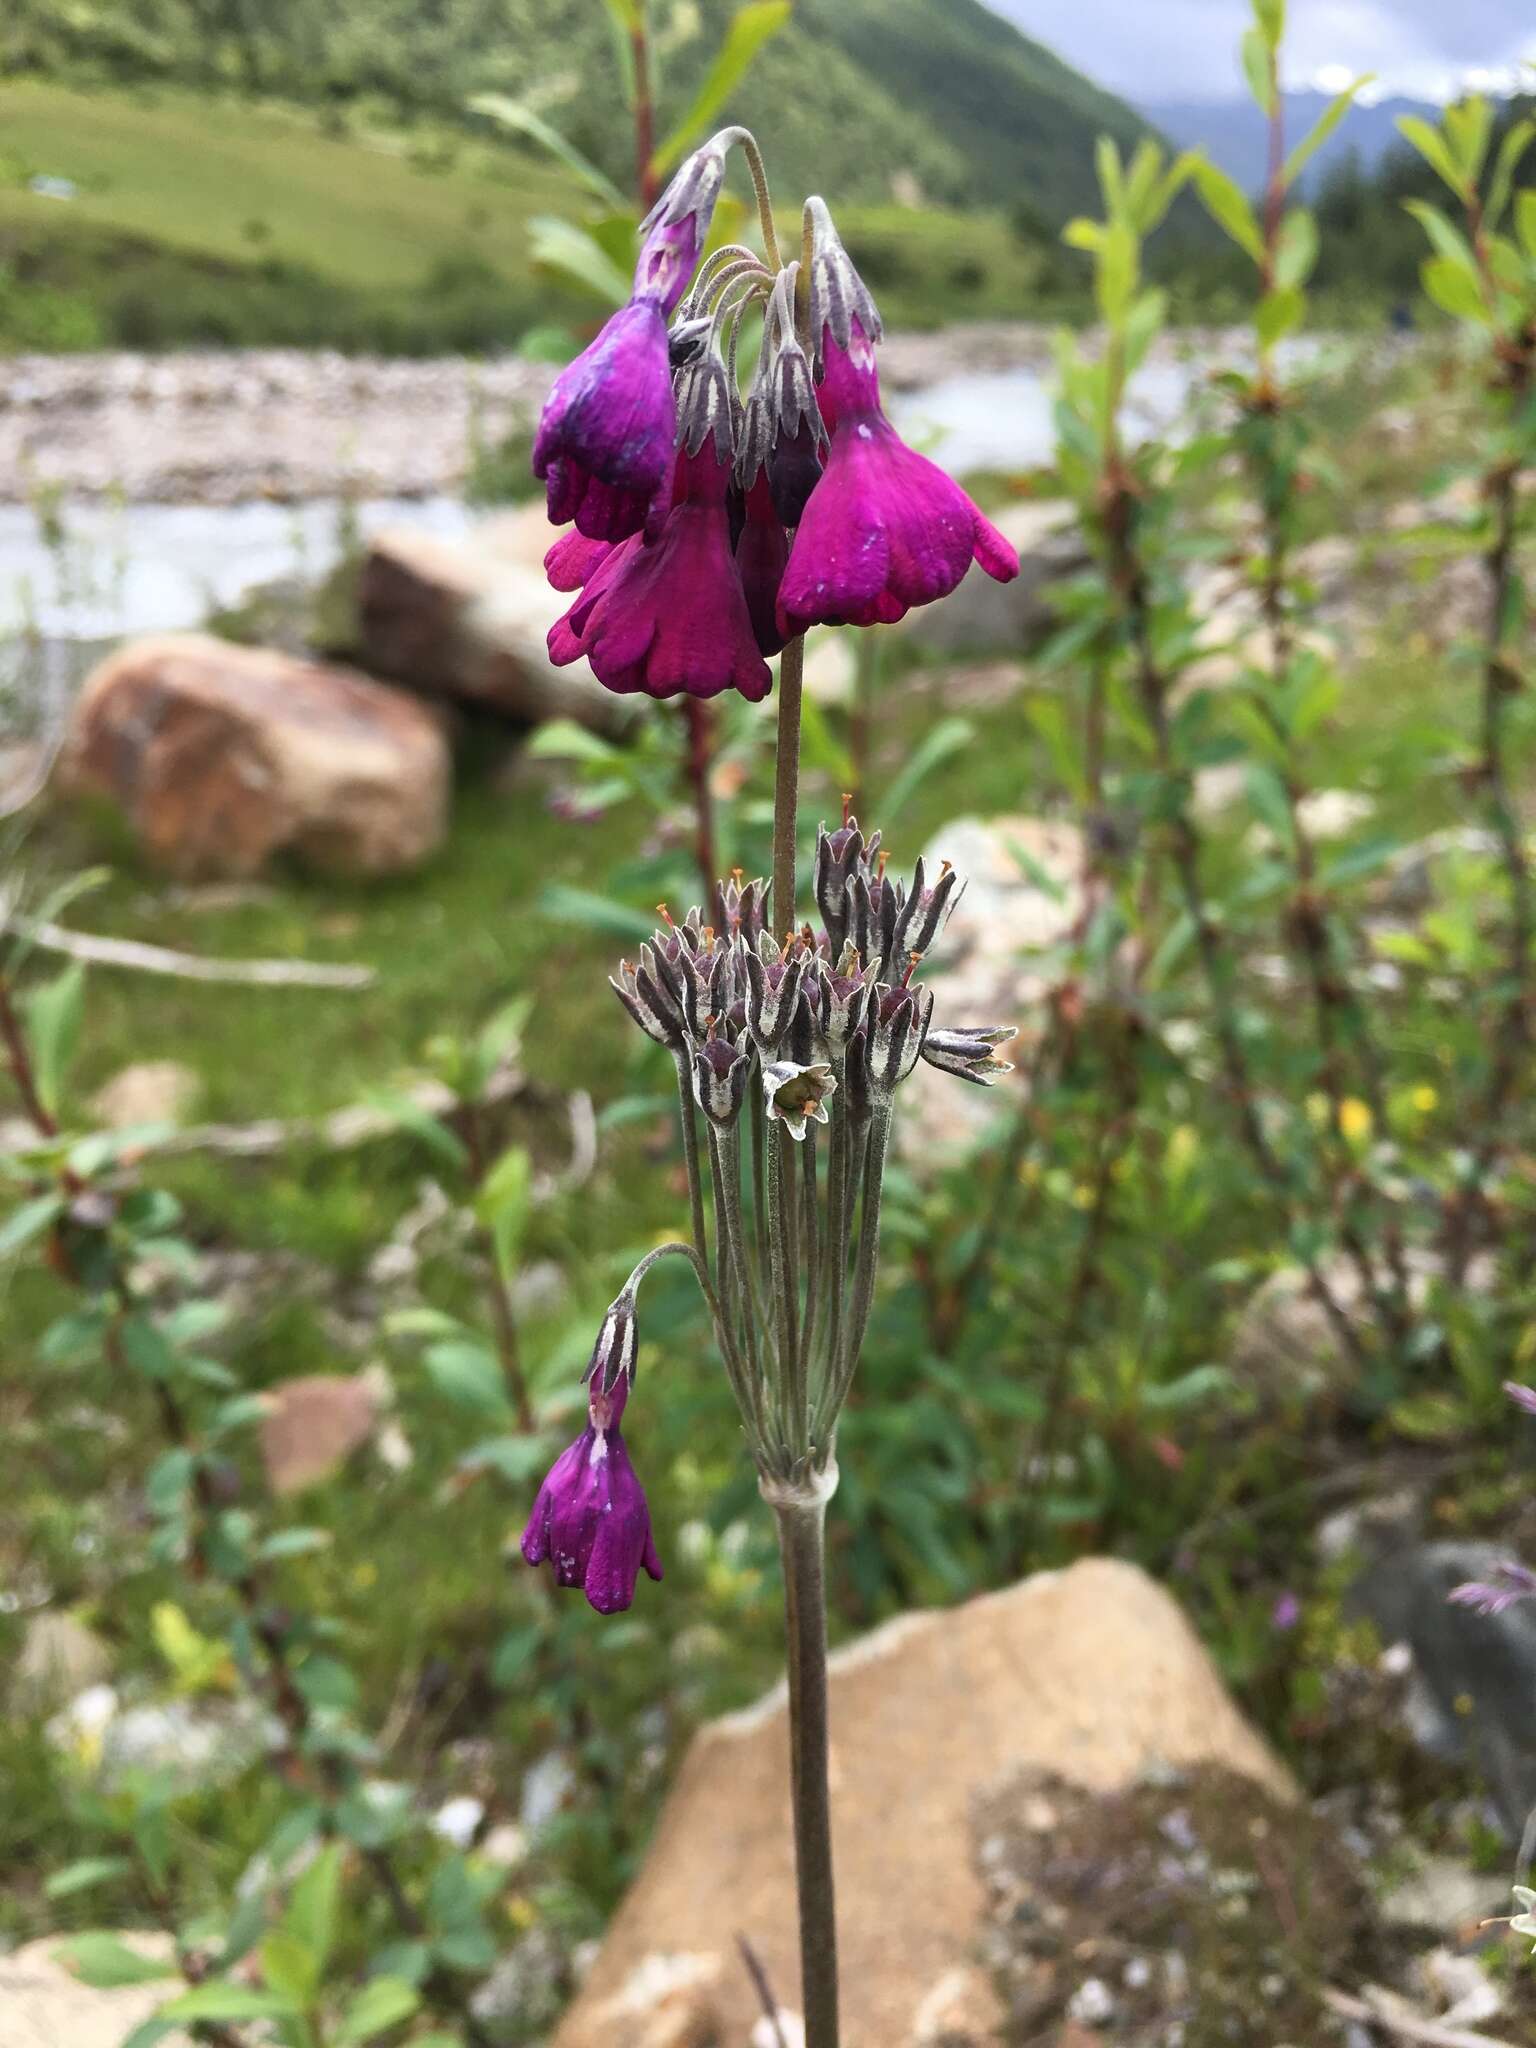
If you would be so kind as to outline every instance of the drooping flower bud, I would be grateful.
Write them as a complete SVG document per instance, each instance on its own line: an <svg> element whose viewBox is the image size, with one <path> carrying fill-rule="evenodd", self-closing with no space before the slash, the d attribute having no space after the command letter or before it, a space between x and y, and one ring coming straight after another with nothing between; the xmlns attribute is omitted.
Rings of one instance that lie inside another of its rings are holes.
<svg viewBox="0 0 1536 2048"><path fill-rule="evenodd" d="M800 944L792 940L781 951L765 933L755 949L745 949L742 957L748 981L747 1018L754 1039L763 1053L777 1052L793 1020L806 963Z"/></svg>
<svg viewBox="0 0 1536 2048"><path fill-rule="evenodd" d="M642 249L634 280L634 296L653 298L668 314L677 306L689 284L706 241L725 171L726 154L736 132L728 129L715 134L685 159L640 226Z"/></svg>
<svg viewBox="0 0 1536 2048"><path fill-rule="evenodd" d="M659 1582L664 1573L653 1539L646 1496L629 1458L619 1425L628 1396L629 1380L621 1371L607 1392L594 1386L589 1396L589 1425L553 1464L540 1489L520 1544L524 1558L531 1566L551 1561L558 1586L583 1588L591 1607L605 1614L626 1610L631 1606L640 1569Z"/></svg>
<svg viewBox="0 0 1536 2048"><path fill-rule="evenodd" d="M1016 1026L996 1027L957 1027L929 1031L922 1045L921 1057L935 1068L977 1085L990 1086L1014 1069L1012 1063L998 1058L994 1049L1016 1037Z"/></svg>
<svg viewBox="0 0 1536 2048"><path fill-rule="evenodd" d="M684 1020L680 1007L659 972L656 958L648 945L641 948L641 966L637 969L627 960L621 961L617 977L609 977L609 983L633 1021L654 1041L675 1051L685 1043Z"/></svg>
<svg viewBox="0 0 1536 2048"><path fill-rule="evenodd" d="M627 1288L609 1306L595 1343L590 1361L583 1377L596 1394L611 1395L620 1379L633 1386L637 1353L636 1295Z"/></svg>
<svg viewBox="0 0 1536 2048"><path fill-rule="evenodd" d="M694 1093L698 1105L711 1122L722 1128L734 1123L741 1111L751 1064L750 1050L719 1031L711 1019L711 1026L702 1043L696 1045L693 1056Z"/></svg>
<svg viewBox="0 0 1536 2048"><path fill-rule="evenodd" d="M883 324L874 302L843 245L824 201L816 196L806 201L806 211L811 220L813 237L809 289L812 351L818 380L823 372L824 337L829 332L841 350L848 350L855 322L871 344L883 338Z"/></svg>

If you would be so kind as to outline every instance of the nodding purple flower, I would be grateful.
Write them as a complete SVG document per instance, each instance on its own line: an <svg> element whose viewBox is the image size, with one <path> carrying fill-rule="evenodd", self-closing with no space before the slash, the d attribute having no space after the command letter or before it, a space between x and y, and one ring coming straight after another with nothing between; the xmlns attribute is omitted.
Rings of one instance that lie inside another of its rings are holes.
<svg viewBox="0 0 1536 2048"><path fill-rule="evenodd" d="M745 494L743 525L735 546L735 558L757 645L764 656L781 652L787 638L778 626L777 605L782 576L789 558L789 540L775 506L767 469L758 474Z"/></svg>
<svg viewBox="0 0 1536 2048"><path fill-rule="evenodd" d="M900 440L882 411L872 341L855 318L846 350L828 329L822 340L825 374L816 394L832 440L826 467L805 505L779 595L779 625L788 637L818 623L865 625L896 622L911 608L945 597L959 584L974 559L995 581L1008 582L1019 574L1018 553L951 478Z"/></svg>
<svg viewBox="0 0 1536 2048"><path fill-rule="evenodd" d="M578 530L572 530L553 543L544 556L544 567L551 588L558 592L574 592L582 589L612 551L612 542L590 539Z"/></svg>
<svg viewBox="0 0 1536 2048"><path fill-rule="evenodd" d="M587 539L617 542L657 522L672 465L676 420L665 313L658 299L635 299L610 318L593 342L559 374L543 409L533 449L533 473L546 483L548 516L557 525L572 521Z"/></svg>
<svg viewBox="0 0 1536 2048"><path fill-rule="evenodd" d="M1466 1582L1454 1587L1446 1597L1451 1603L1468 1607L1484 1617L1497 1616L1515 1604L1536 1594L1536 1573L1510 1559L1494 1566L1494 1576L1492 1582Z"/></svg>
<svg viewBox="0 0 1536 2048"><path fill-rule="evenodd" d="M600 566L577 602L549 634L550 658L559 666L584 653L601 683L618 693L644 692L659 699L684 693L706 699L734 687L754 703L768 694L771 676L758 648L740 579L730 548L726 501L731 463L721 460L712 440L706 440L696 453L679 453L672 505L658 539L646 545L633 538Z"/></svg>
<svg viewBox="0 0 1536 2048"><path fill-rule="evenodd" d="M1509 1399L1528 1413L1536 1414L1536 1388L1512 1381L1505 1381L1502 1389Z"/></svg>
<svg viewBox="0 0 1536 2048"><path fill-rule="evenodd" d="M630 1388L627 1373L620 1371L607 1393L594 1385L589 1395L589 1425L555 1462L541 1486L521 1542L523 1556L531 1566L551 1561L558 1586L583 1588L590 1605L603 1615L626 1610L632 1603L640 1568L658 1582L664 1574L654 1543L645 1493L632 1466L619 1426Z"/></svg>

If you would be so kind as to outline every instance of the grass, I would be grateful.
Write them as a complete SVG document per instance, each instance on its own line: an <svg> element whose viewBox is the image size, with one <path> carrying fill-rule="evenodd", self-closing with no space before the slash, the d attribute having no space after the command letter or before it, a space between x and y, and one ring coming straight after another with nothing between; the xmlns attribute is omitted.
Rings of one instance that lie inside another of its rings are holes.
<svg viewBox="0 0 1536 2048"><path fill-rule="evenodd" d="M417 285L447 257L473 258L504 277L527 276L528 217L571 203L571 180L545 162L459 134L328 133L320 111L228 96L210 108L209 95L178 88L86 91L29 79L0 85L0 175L9 167L10 182L0 182L0 235L19 229L68 236L83 227L151 240L172 250L236 264L275 259L309 268L348 287ZM67 178L79 188L69 202L37 196L25 181L36 174Z"/></svg>

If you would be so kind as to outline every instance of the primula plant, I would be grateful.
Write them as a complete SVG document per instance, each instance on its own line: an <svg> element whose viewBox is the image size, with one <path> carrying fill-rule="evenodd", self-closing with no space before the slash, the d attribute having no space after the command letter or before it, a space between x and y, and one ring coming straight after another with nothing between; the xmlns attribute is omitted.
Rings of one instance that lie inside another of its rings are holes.
<svg viewBox="0 0 1536 2048"><path fill-rule="evenodd" d="M523 1535L523 1555L607 1614L630 1606L640 1572L662 1577L644 1494L621 1430L635 1375L637 1295L649 1266L669 1254L687 1259L699 1280L762 1494L777 1516L786 1594L794 1815L805 2023L811 2048L837 2042L837 1983L828 1786L824 1514L837 1482L836 1434L871 1314L878 1256L882 1181L896 1093L920 1060L981 1086L1009 1070L996 1049L1014 1034L1007 1024L933 1026L934 998L919 973L964 885L952 866L895 879L879 842L850 815L816 837L813 915L801 918L795 885L802 637L811 624L885 624L954 590L974 560L999 581L1018 573L1014 549L947 476L900 441L881 410L875 355L881 320L820 199L806 201L799 258L783 265L760 155L750 134L723 130L685 162L644 223L632 298L554 384L533 451L555 523L574 522L545 558L555 588L580 593L549 636L557 663L584 657L607 688L659 697L768 696L771 656L780 657L773 878L747 882L738 871L621 965L612 986L636 1026L673 1056L690 1201L690 1237L648 1252L606 1314L588 1365L589 1425L548 1472ZM730 148L740 145L752 172L766 257L730 244L701 259ZM759 359L744 398L736 362L747 317L761 320Z"/></svg>

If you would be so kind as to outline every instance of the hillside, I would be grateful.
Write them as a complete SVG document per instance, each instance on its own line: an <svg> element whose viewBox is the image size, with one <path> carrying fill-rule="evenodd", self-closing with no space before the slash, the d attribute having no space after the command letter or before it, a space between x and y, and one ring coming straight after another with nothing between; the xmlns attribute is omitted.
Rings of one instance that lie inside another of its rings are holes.
<svg viewBox="0 0 1536 2048"><path fill-rule="evenodd" d="M929 205L1025 207L1055 226L1092 196L1092 142L1102 128L1127 139L1142 131L1140 116L1094 87L976 0L799 0L792 23L769 47L727 111L759 129L789 187L818 187L839 198L877 204L918 191ZM425 8L410 0L271 0L259 10L187 0L103 0L89 10L60 10L53 0L14 0L0 34L0 71L69 79L166 80L323 103L334 109L368 101L451 118L477 90L499 90L528 101L618 179L629 176L631 159L613 31L598 0L481 0L481 4ZM663 127L692 98L737 0L692 0L688 6L656 2L652 18Z"/></svg>

